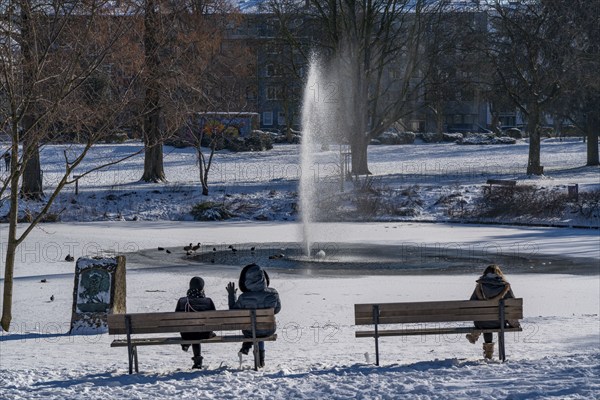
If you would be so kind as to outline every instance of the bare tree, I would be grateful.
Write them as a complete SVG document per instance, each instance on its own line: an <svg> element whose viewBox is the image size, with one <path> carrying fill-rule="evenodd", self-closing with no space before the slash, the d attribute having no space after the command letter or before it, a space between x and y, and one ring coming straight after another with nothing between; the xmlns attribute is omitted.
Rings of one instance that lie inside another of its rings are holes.
<svg viewBox="0 0 600 400"><path fill-rule="evenodd" d="M490 13L491 30L487 42L481 43L487 46L486 52L500 79L503 88L520 112L525 116L527 124L526 131L529 138L529 155L527 169L527 174L539 175L544 174L540 159L541 137L541 128L543 116L554 99L559 96L561 89L561 79L570 67L561 55L564 50L564 38L558 15L551 2L539 1L530 1L507 4L501 1L496 1Z"/></svg>
<svg viewBox="0 0 600 400"><path fill-rule="evenodd" d="M315 43L313 36L315 32L314 28L315 20L308 15L306 3L292 0L270 0L265 3L263 12L268 13L269 22L273 25L273 34L264 45L275 50L265 53L263 58L266 65L261 66L269 79L276 85L281 98L278 99L285 115L285 130L287 142L293 142L293 127L298 124L299 111L302 99L302 87L307 70L312 47Z"/></svg>
<svg viewBox="0 0 600 400"><path fill-rule="evenodd" d="M23 32L23 10L32 10L30 1L9 2L0 15L2 41L0 45L0 81L2 117L9 137L12 160L9 177L0 189L0 200L8 193L9 207L1 327L8 332L12 318L13 281L16 251L37 224L42 221L65 186L73 182L71 174L86 156L91 147L113 130L122 110L131 98L131 91L122 86L121 78L113 75L102 85L94 83L111 57L111 50L118 48L118 41L131 27L127 16L133 16L134 10L113 9L102 1L72 2L53 2L51 6L41 7L27 17L35 16L36 24L30 23ZM26 137L27 143L38 144L49 140L57 133L64 134L67 126L76 131L82 145L64 151L65 171L38 212L23 219L19 219L19 180L26 172L26 164L36 154L25 145L21 151L19 144ZM120 160L115 160L107 164L114 164ZM129 83L136 81L134 76Z"/></svg>
<svg viewBox="0 0 600 400"><path fill-rule="evenodd" d="M160 0L146 0L144 6L144 68L145 72L144 87L143 126L143 136L145 149L144 168L142 180L148 182L158 182L166 180L163 165L163 136L161 130L161 93L160 76L162 72L160 52L161 48L160 44L164 34L160 29L168 25L161 20Z"/></svg>
<svg viewBox="0 0 600 400"><path fill-rule="evenodd" d="M144 56L144 102L141 108L145 151L144 170L142 180L149 182L166 181L163 164L163 143L174 135L187 123L190 113L211 108L216 98L213 94L219 91L228 92L215 84L214 68L223 60L218 57L225 38L227 25L238 18L231 4L227 0L186 1L146 0L144 6L143 50ZM220 70L221 76L229 75L229 70ZM226 83L223 79L220 83Z"/></svg>
<svg viewBox="0 0 600 400"><path fill-rule="evenodd" d="M600 82L597 75L600 68L600 24L598 20L600 13L600 2L576 0L568 3L557 2L558 12L562 17L561 28L566 31L567 41L562 54L573 67L564 73L566 78L563 83L563 95L556 103L557 115L568 120L583 132L587 140L587 158L586 165L591 166L600 165L598 138L600 129Z"/></svg>
<svg viewBox="0 0 600 400"><path fill-rule="evenodd" d="M367 147L371 139L377 136L397 121L408 116L420 107L424 92L423 55L422 47L427 19L431 18L444 9L446 2L432 2L421 0L370 0L366 1L344 0L330 0L326 1L311 1L314 18L320 19L325 39L322 45L329 48L336 61L335 68L339 76L339 98L343 100L348 119L341 129L346 132L351 149L352 174L368 174Z"/></svg>
<svg viewBox="0 0 600 400"><path fill-rule="evenodd" d="M443 131L446 124L446 117L450 115L472 113L478 111L477 93L480 89L479 84L482 78L482 59L473 43L487 28L485 18L474 8L462 7L454 9L450 9L430 15L427 22L427 32L423 41L423 59L421 68L425 76L425 88L424 103L429 113L433 115L435 122L435 129L440 135ZM478 123L474 119L473 124ZM470 103L474 103L472 108Z"/></svg>

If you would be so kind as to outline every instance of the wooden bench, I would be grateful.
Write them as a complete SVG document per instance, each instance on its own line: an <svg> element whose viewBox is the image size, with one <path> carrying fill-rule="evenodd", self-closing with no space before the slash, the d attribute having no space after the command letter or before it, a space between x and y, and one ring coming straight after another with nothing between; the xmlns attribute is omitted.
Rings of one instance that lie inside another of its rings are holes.
<svg viewBox="0 0 600 400"><path fill-rule="evenodd" d="M492 179L488 179L486 182L487 186L484 187L484 191L488 191L491 195L492 188L494 185L499 186L503 188L508 189L512 192L515 189L517 181L515 180L510 180Z"/></svg>
<svg viewBox="0 0 600 400"><path fill-rule="evenodd" d="M129 374L132 374L133 365L135 365L135 371L139 373L137 347L141 346L222 343L243 342L252 342L254 346L254 369L258 370L258 341L276 341L277 335L266 337L256 337L256 330L275 330L275 325L274 309L260 309L256 310L233 310L194 312L172 312L121 314L108 314L108 324L109 334L116 335L126 335L126 339L116 339L111 343L111 347L128 347ZM189 332L209 332L214 331L216 336L208 339L196 340L184 340L178 335L174 337L160 337L152 336L140 338L132 335ZM237 331L248 330L253 332L252 338L246 338L241 333L236 335L223 335L223 332Z"/></svg>
<svg viewBox="0 0 600 400"><path fill-rule="evenodd" d="M498 332L499 356L502 361L506 359L505 355L504 336L505 332L512 332L521 331L521 328L511 328L505 327L505 320L519 320L523 318L522 299L507 299L499 301L493 300L482 301L476 300L397 303L367 304L355 304L355 325L374 325L374 330L354 332L357 338L371 337L375 338L376 365L379 365L379 337L417 335L435 335ZM500 321L501 328L491 329L477 329L473 325L465 326L465 321ZM419 326L402 326L391 329L382 330L380 326L389 324L423 324ZM426 327L424 323L435 323L434 327ZM464 322L459 326L455 326L454 322Z"/></svg>

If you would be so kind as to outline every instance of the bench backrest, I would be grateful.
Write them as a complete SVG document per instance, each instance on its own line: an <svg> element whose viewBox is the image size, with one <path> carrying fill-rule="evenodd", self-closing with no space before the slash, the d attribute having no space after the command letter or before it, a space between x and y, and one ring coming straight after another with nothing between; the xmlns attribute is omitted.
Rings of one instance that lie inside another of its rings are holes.
<svg viewBox="0 0 600 400"><path fill-rule="evenodd" d="M415 323L434 322L479 321L498 321L500 310L499 302L495 300L480 301L475 299L465 301L408 302L404 303L355 304L355 325L370 325L375 323L374 306L378 306L379 312L379 324ZM523 318L522 299L504 299L504 316L505 320Z"/></svg>
<svg viewBox="0 0 600 400"><path fill-rule="evenodd" d="M270 309L248 310L230 310L195 312L173 312L151 313L113 314L108 314L108 322L109 334L127 334L127 320L129 318L132 334L183 332L195 332L252 330L252 311L256 311L256 330L270 330L275 328L274 309Z"/></svg>
<svg viewBox="0 0 600 400"><path fill-rule="evenodd" d="M509 180L493 179L489 179L485 182L488 184L493 185L515 186L517 182L514 180Z"/></svg>

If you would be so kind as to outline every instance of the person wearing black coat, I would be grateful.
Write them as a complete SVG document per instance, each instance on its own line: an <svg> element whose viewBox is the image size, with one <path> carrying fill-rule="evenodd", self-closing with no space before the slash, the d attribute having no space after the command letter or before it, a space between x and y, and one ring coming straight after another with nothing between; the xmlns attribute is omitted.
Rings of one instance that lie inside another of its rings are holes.
<svg viewBox="0 0 600 400"><path fill-rule="evenodd" d="M476 281L477 285L470 299L471 300L495 300L499 301L503 299L515 298L509 283L505 278L502 271L498 265L493 264L488 266L480 277ZM494 350L493 333L484 333L484 339L483 350L485 359L492 359ZM475 327L481 329L491 329L500 328L500 323L493 321L474 321ZM475 344L481 334L470 334L465 335L471 344ZM510 327L519 327L519 321L508 320L506 324Z"/></svg>
<svg viewBox="0 0 600 400"><path fill-rule="evenodd" d="M282 309L278 292L274 289L269 287L270 282L268 274L258 264L251 264L244 267L240 274L239 283L239 287L242 293L236 301L236 290L234 282L230 282L227 286L229 309L261 309L274 308L275 315ZM258 342L259 352L259 359L260 367L264 367L265 353L264 342ZM256 330L257 337L266 337L274 334L276 330ZM252 346L252 342L244 342L239 354L247 355ZM242 330L243 335L248 338L252 337L252 332L247 330Z"/></svg>
<svg viewBox="0 0 600 400"><path fill-rule="evenodd" d="M194 277L190 280L189 287L186 296L179 299L175 310L177 312L198 312L215 310L215 306L213 302L210 298L205 297L204 288L204 280L199 277ZM207 339L216 335L212 332L181 332L180 335L185 340L194 340ZM200 344L192 344L192 346L194 357L191 358L194 362L192 369L200 369L202 366L202 360ZM182 345L183 351L188 351L190 345Z"/></svg>

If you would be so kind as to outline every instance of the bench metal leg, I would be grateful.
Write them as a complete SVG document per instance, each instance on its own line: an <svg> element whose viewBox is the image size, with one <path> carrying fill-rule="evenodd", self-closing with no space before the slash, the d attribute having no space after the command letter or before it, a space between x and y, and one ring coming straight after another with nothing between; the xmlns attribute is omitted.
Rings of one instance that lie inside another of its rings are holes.
<svg viewBox="0 0 600 400"><path fill-rule="evenodd" d="M500 311L500 332L498 333L499 351L499 358L503 363L506 359L505 354L505 322L506 324L505 317L505 303L503 298L499 304L500 308L499 313Z"/></svg>
<svg viewBox="0 0 600 400"><path fill-rule="evenodd" d="M503 362L504 362L506 358L505 355L505 341L504 332L500 332L498 333L499 351L499 359Z"/></svg>
<svg viewBox="0 0 600 400"><path fill-rule="evenodd" d="M374 304L373 309L373 318L375 327L375 345L376 361L376 365L379 366L379 337L378 333L379 315L379 306Z"/></svg>
<svg viewBox="0 0 600 400"><path fill-rule="evenodd" d="M132 374L133 372L133 356L132 351L129 347L128 349L128 368L129 374Z"/></svg>
<svg viewBox="0 0 600 400"><path fill-rule="evenodd" d="M125 321L127 337L128 360L128 366L129 374L132 374L133 370L133 362L135 350L135 346L132 346L131 341L131 318L130 314L125 316ZM136 368L137 373L137 355L135 356Z"/></svg>
<svg viewBox="0 0 600 400"><path fill-rule="evenodd" d="M258 341L254 341L253 343L253 347L254 365L254 370L256 371L258 370L259 362L259 358Z"/></svg>
<svg viewBox="0 0 600 400"><path fill-rule="evenodd" d="M256 335L256 310L251 310L252 331L253 343L254 368L255 371L259 370L258 369L259 362L259 358L258 341Z"/></svg>
<svg viewBox="0 0 600 400"><path fill-rule="evenodd" d="M135 372L138 373L139 373L138 363L138 359L137 346L134 346L133 349L134 356Z"/></svg>

